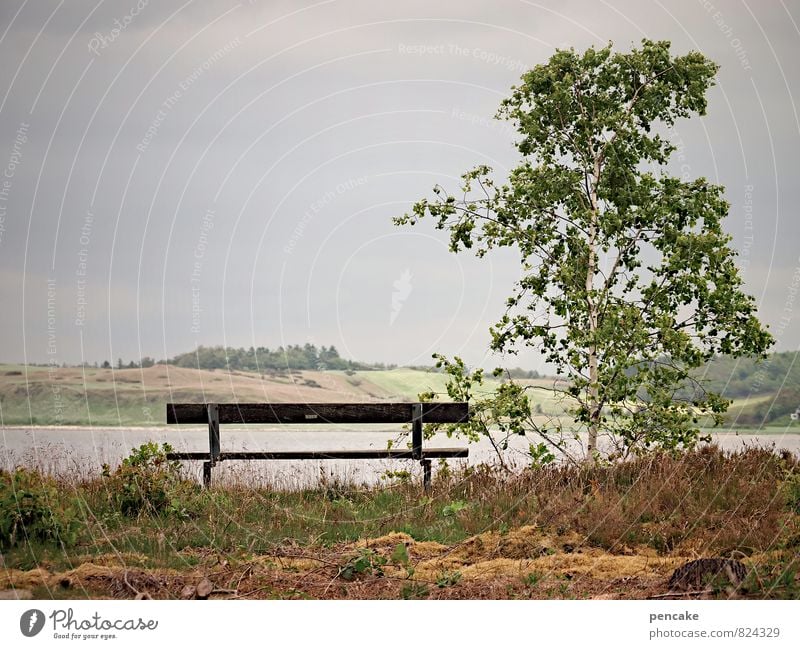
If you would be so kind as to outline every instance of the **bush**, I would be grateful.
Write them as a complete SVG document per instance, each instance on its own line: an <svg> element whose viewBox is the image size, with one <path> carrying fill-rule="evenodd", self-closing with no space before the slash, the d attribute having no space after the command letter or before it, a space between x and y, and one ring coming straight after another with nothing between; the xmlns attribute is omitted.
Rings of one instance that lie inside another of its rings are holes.
<svg viewBox="0 0 800 649"><path fill-rule="evenodd" d="M56 542L70 545L75 542L79 525L72 503L63 501L55 481L37 472L18 467L13 473L0 470L0 549L4 550L21 544L34 541L45 542Z"/></svg>
<svg viewBox="0 0 800 649"><path fill-rule="evenodd" d="M142 513L188 515L186 498L196 491L196 486L180 477L180 462L167 460L167 454L174 450L167 442L160 446L154 442L149 442L135 449L112 474L105 467L105 475L110 479L110 496L117 509L127 516L136 516Z"/></svg>
<svg viewBox="0 0 800 649"><path fill-rule="evenodd" d="M800 471L796 470L787 470L783 484L783 488L788 506L795 514L800 514Z"/></svg>
<svg viewBox="0 0 800 649"><path fill-rule="evenodd" d="M337 576L347 581L353 581L357 576L370 575L374 575L380 577L384 575L384 567L389 561L370 548L362 548L357 555L350 557L344 565L340 566L339 571Z"/></svg>

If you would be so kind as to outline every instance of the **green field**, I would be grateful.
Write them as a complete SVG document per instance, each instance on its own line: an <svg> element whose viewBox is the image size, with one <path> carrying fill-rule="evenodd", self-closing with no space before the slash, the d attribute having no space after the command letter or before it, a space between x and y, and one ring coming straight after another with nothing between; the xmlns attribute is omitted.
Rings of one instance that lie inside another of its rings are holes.
<svg viewBox="0 0 800 649"><path fill-rule="evenodd" d="M423 371L404 368L400 368L392 370L382 370L363 372L359 372L351 378L361 381L366 381L378 386L396 396L400 398L412 399L421 392L429 391L446 394L446 376L441 373Z"/></svg>
<svg viewBox="0 0 800 649"><path fill-rule="evenodd" d="M399 399L414 400L421 392L432 391L441 399L448 400L446 385L448 377L441 373L404 368L389 370L382 370L359 372L356 376L358 380L362 380L378 386ZM542 379L520 379L516 381L522 385L529 386L528 395L534 408L538 405L542 413L550 415L563 414L563 409L557 397L547 390L552 387L552 380ZM493 393L502 382L491 375L484 380L483 388L475 389L477 395Z"/></svg>

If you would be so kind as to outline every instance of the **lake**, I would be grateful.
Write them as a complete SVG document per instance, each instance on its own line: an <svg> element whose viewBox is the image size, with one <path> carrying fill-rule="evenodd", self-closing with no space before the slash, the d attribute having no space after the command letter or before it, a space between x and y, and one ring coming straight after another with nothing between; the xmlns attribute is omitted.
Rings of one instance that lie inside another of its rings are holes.
<svg viewBox="0 0 800 649"><path fill-rule="evenodd" d="M78 478L98 476L104 463L115 466L136 447L148 441L168 442L179 451L202 451L208 448L207 428L158 428L2 427L0 441L0 467L8 470L18 466L37 468L51 474ZM226 461L214 469L214 480L267 484L288 489L315 486L321 479L376 485L386 471L407 470L418 476L421 471L418 462L407 460L317 460L285 461ZM402 447L409 441L395 428L370 426L368 430L354 430L350 427L328 427L324 430L310 426L294 426L290 428L238 427L228 426L221 430L221 450L317 450L385 448L389 439L395 440L395 448ZM726 450L734 450L749 446L765 446L779 451L785 448L800 456L800 434L762 433L714 433L713 440ZM441 435L424 442L427 449L439 446L469 446L469 460L449 460L451 467L497 461L495 452L487 439L471 444ZM526 452L531 439L515 436L504 454L505 462L518 467L526 465ZM187 471L200 478L201 462L186 462ZM578 442L573 442L572 447L578 449ZM438 461L433 460L434 472Z"/></svg>

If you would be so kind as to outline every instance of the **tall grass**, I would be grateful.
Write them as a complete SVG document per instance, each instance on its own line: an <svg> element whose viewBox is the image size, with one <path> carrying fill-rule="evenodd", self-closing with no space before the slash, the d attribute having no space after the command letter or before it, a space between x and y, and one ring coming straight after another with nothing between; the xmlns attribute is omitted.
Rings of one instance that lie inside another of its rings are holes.
<svg viewBox="0 0 800 649"><path fill-rule="evenodd" d="M184 565L193 552L245 555L267 554L286 542L303 546L324 546L403 531L417 540L455 544L482 532L534 525L553 534L577 534L579 544L621 554L644 549L658 553L699 556L723 554L749 555L800 547L800 468L794 455L779 456L759 448L728 453L711 446L677 457L659 454L607 466L555 466L511 475L487 466L458 471L440 470L431 490L426 494L416 482L404 481L371 487L323 477L314 489L288 490L248 485L246 472L211 490L202 490L193 479L183 483L169 504L169 513L142 510L134 517L119 511L115 480L100 476L59 476L56 508L76 512L81 526L75 543L69 547L32 541L25 546L6 549L6 566L31 567L41 561L68 566L80 557L125 553L142 555L144 563L155 566Z"/></svg>

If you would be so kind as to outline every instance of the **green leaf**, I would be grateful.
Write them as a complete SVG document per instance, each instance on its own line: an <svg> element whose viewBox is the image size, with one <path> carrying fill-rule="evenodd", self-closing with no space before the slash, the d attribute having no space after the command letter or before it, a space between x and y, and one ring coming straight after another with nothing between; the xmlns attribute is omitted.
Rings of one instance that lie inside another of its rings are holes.
<svg viewBox="0 0 800 649"><path fill-rule="evenodd" d="M464 173L459 193L434 187L434 197L414 204L414 220L401 219L405 226L429 216L449 235L451 251L470 249L480 258L495 248L514 248L519 252L521 271L490 334L490 350L510 355L533 347L564 376L565 384L551 392L564 403L564 419L574 419L574 430L588 430L594 458L597 436L607 433L627 454L653 448L672 450L691 447L700 439L698 414L710 411L718 422L728 404L699 384L700 397L683 398L693 370L717 354L764 356L775 341L758 320L754 299L742 291L743 284L723 221L729 210L722 187L701 178L689 179L670 176L671 130L679 120L705 114L718 66L698 51L673 56L669 42L645 40L631 51L614 51L612 45L580 51L558 49L547 62L528 70L498 110L498 118L510 120L518 130L521 160L504 182L485 164ZM473 441L488 436L499 451L508 444L507 434L539 436L530 449L533 465L548 463L556 447L564 452L562 423L547 431L533 416L524 388L510 380L490 396L481 390L485 375L481 368L470 371L461 359L436 354L437 365L447 376L448 397L470 402L470 421L444 429Z"/></svg>

